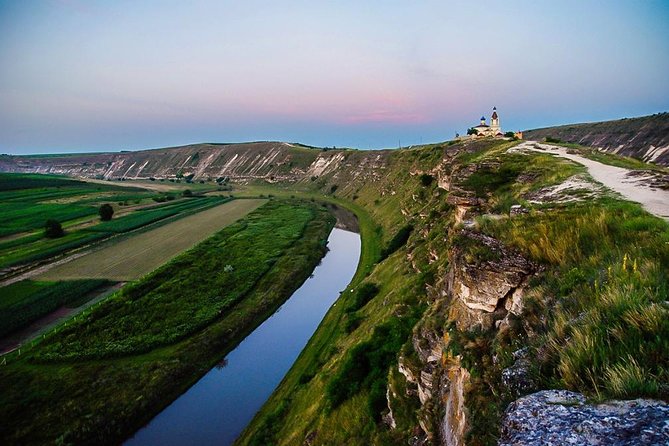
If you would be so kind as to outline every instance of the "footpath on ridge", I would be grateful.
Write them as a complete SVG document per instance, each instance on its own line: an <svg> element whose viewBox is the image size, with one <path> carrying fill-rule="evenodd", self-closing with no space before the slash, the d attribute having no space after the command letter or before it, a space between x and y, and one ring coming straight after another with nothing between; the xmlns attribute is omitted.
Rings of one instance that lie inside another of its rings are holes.
<svg viewBox="0 0 669 446"><path fill-rule="evenodd" d="M604 164L587 158L578 154L570 152L567 148L559 146L531 141L525 141L515 148L518 149L532 150L540 152L548 153L574 161L586 167L592 178L624 197L625 199L639 203L650 213L669 222L669 191L648 185L655 176L652 172L646 173L642 171L628 169ZM640 171L644 174L639 175Z"/></svg>

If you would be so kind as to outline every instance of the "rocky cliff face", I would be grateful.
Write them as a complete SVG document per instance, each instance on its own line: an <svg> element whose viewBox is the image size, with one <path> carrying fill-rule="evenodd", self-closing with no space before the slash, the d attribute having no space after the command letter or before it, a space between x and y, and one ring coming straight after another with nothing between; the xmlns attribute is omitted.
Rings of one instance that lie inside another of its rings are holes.
<svg viewBox="0 0 669 446"><path fill-rule="evenodd" d="M402 350L395 369L389 375L388 405L390 417L387 423L393 431L407 425L407 420L400 420L399 415L413 410L414 424L406 441L414 446L431 445L455 446L492 444L533 446L543 444L669 444L666 403L649 400L611 401L597 405L587 404L584 395L563 390L537 391L547 385L539 370L546 356L545 346L535 348L549 324L547 310L555 307L554 298L535 285L548 268L484 231L485 221L507 221L512 229L517 218L519 226L527 209L516 203L503 215L492 211L496 205L484 185L499 180L497 176L490 177L487 172L501 169L495 159L461 164L450 158L444 165L438 164L431 172L437 179L439 187L448 192L444 200L450 207L450 220L437 243L424 247L422 240L408 246L408 256L416 272L420 272L420 255L427 256L426 262L441 262L434 279L426 288L429 308L414 328L409 347ZM574 179L565 173L565 180L557 186L538 183L536 188L524 188L521 181L532 182L541 176L539 169L518 174L516 183L526 196L541 194L545 209L563 205L566 197L572 200L591 200L593 195L580 193L573 196L567 192ZM431 230L418 228L423 240L431 240ZM476 149L463 159L475 158ZM557 191L553 196L544 192L548 189Z"/></svg>
<svg viewBox="0 0 669 446"><path fill-rule="evenodd" d="M343 151L324 151L286 143L274 142L259 142L240 144L197 144L179 147L131 152L88 154L40 157L36 156L21 157L4 155L0 157L0 171L52 173L103 179L147 179L152 177L169 179L181 175L185 176L192 175L195 180L226 176L237 180L258 179L273 181L294 181L312 176L318 176L336 169L345 157Z"/></svg>
<svg viewBox="0 0 669 446"><path fill-rule="evenodd" d="M575 124L523 131L524 139L541 141L548 137L555 138L565 142L576 143L601 149L607 152L632 157L662 165L669 165L669 113L665 112L649 116L594 123Z"/></svg>

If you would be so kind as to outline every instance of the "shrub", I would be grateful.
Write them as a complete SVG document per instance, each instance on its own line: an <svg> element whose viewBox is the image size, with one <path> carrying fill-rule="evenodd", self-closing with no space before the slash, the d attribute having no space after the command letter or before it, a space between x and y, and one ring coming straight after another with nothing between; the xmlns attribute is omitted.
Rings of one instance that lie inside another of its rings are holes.
<svg viewBox="0 0 669 446"><path fill-rule="evenodd" d="M381 255L380 261L385 259L400 248L405 245L413 229L413 225L409 224L400 229L389 243L387 247L382 250Z"/></svg>
<svg viewBox="0 0 669 446"><path fill-rule="evenodd" d="M182 193L183 196L186 197L192 197L193 195L192 191L189 189L185 189Z"/></svg>
<svg viewBox="0 0 669 446"><path fill-rule="evenodd" d="M330 407L334 409L363 389L370 389L367 405L368 413L375 421L379 421L381 412L385 406L385 389L387 385L388 369L392 363L396 361L397 354L404 343L411 333L411 329L417 320L416 316L406 318L394 318L375 328L370 340L359 344L351 350L335 375L326 388L326 394Z"/></svg>
<svg viewBox="0 0 669 446"><path fill-rule="evenodd" d="M374 283L368 282L359 287L355 295L354 300L351 304L347 309L348 312L352 312L356 311L364 306L374 297L378 294L379 290L378 286Z"/></svg>
<svg viewBox="0 0 669 446"><path fill-rule="evenodd" d="M422 173L419 178L422 186L427 187L431 185L434 179L434 178L431 174Z"/></svg>
<svg viewBox="0 0 669 446"><path fill-rule="evenodd" d="M59 221L52 219L46 220L45 229L45 236L48 238L57 238L61 237L65 235L65 233Z"/></svg>
<svg viewBox="0 0 669 446"><path fill-rule="evenodd" d="M110 204L106 203L100 206L99 211L100 219L103 221L107 221L111 220L114 213L114 209L113 208Z"/></svg>

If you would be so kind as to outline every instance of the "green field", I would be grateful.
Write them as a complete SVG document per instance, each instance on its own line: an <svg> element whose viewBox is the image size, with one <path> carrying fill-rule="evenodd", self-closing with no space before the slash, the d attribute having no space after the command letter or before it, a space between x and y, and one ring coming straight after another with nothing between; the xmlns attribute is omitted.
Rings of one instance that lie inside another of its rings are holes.
<svg viewBox="0 0 669 446"><path fill-rule="evenodd" d="M85 255L74 260L57 266L38 276L39 280L66 280L92 278L103 278L119 281L135 280L150 272L176 255L189 248L263 204L266 200L235 200L216 207L206 210L131 237Z"/></svg>
<svg viewBox="0 0 669 446"><path fill-rule="evenodd" d="M210 207L224 203L230 200L226 198L212 197L202 198L198 197L196 198L185 199L176 202L146 209L141 209L125 216L101 223L86 229L87 231L120 233L129 231L181 213L187 213L194 210L203 210Z"/></svg>
<svg viewBox="0 0 669 446"><path fill-rule="evenodd" d="M229 198L195 196L157 205L153 199L159 201L164 200L164 195L136 188L121 187L114 184L84 182L59 176L28 174L0 174L0 215L4 216L0 223L0 268L11 268L45 260L108 238L114 235L161 224L195 213L225 202ZM42 229L47 219L56 219L65 227L65 236L54 239L45 238ZM109 221L90 225L98 220L98 207L103 203L111 203L120 214ZM136 203L149 202L150 206L125 207L129 199Z"/></svg>
<svg viewBox="0 0 669 446"><path fill-rule="evenodd" d="M0 301L0 337L4 337L14 331L19 330L37 319L50 313L62 306L66 305L76 307L84 303L84 299L94 290L109 284L107 280L87 280L60 282L39 282L24 280L1 288L2 294Z"/></svg>
<svg viewBox="0 0 669 446"><path fill-rule="evenodd" d="M254 287L289 246L301 236L307 224L313 217L310 209L283 207L270 203L263 213L252 214L242 221L229 226L135 285L131 285L124 289L122 298L111 300L101 308L95 316L67 328L56 341L43 343L41 358L58 359L70 359L95 358L143 352L164 344L170 344L207 325L221 313L227 311ZM246 212L263 203L259 200L243 200L245 207L225 210L224 216L229 219L240 215L234 212ZM205 229L195 229L196 222L183 220L192 229L206 238ZM194 270L205 269L219 273L208 275L193 275ZM150 232L144 234L155 243L156 238ZM134 247L142 243L132 239ZM199 213L200 222L205 213ZM145 251L143 256L152 256ZM186 301L181 296L190 296ZM169 225L160 229L171 229ZM167 239L160 234L159 239Z"/></svg>
<svg viewBox="0 0 669 446"><path fill-rule="evenodd" d="M28 202L20 201L18 202L8 202L0 203L0 215L2 215L2 222L0 222L0 236L2 236L44 228L43 227L47 219L54 219L62 222L75 219L81 217L97 214L97 208L89 206L84 206Z"/></svg>
<svg viewBox="0 0 669 446"><path fill-rule="evenodd" d="M25 189L33 189L55 187L85 187L86 183L80 181L57 175L35 174L0 173L0 191L9 191Z"/></svg>
<svg viewBox="0 0 669 446"><path fill-rule="evenodd" d="M112 185L95 185L61 176L51 175L0 173L0 214L2 218L0 222L0 237L18 233L27 232L43 228L47 219L55 219L62 223L82 217L97 215L97 207L86 203L78 204L73 197L104 193L118 193L121 189ZM67 203L59 203L52 201L64 198L73 199Z"/></svg>
<svg viewBox="0 0 669 446"><path fill-rule="evenodd" d="M56 442L82 444L121 442L214 365L248 333L276 310L309 275L325 252L325 242L335 220L324 208L310 203L271 201L247 216L108 299L65 329L52 334L21 357L13 357L0 371L0 437L11 444L40 444Z"/></svg>

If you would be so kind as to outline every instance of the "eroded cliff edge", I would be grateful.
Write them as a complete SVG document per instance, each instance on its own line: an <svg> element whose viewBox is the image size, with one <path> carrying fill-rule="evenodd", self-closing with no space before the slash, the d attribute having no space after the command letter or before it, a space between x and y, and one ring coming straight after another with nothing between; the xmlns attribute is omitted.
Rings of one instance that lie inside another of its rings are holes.
<svg viewBox="0 0 669 446"><path fill-rule="evenodd" d="M515 171L508 150L472 164L454 165L449 178L438 183L449 192L446 201L453 206L442 242L445 249L438 253L433 247L429 257L447 256L447 261L437 269L435 282L426 288L430 307L413 330L411 341L401 350L396 371L391 371L387 396L388 412L384 422L393 430L403 429L410 445L514 444L519 445L560 444L666 444L669 439L667 419L666 355L661 352L661 343L645 345L651 337L666 337L666 324L658 322L669 314L665 288L639 271L640 262L647 262L648 271L666 266L667 251L662 247L653 259L641 260L626 246L616 254L601 246L583 246L589 243L614 243L614 222L599 222L597 232L579 233L592 223L579 211L592 212L601 220L610 211L622 219L621 211L601 202L612 197L571 165L556 166L563 170L550 180L543 164L552 160L529 160ZM512 177L513 184L500 194L500 176ZM414 407L414 424L395 415L408 413L407 407ZM634 302L640 286L650 286L643 299ZM415 266L419 244L407 247ZM551 194L555 183L566 184L562 194ZM657 230L666 236L666 226L657 221ZM579 389L583 393L547 389ZM637 316L642 313L656 322Z"/></svg>

